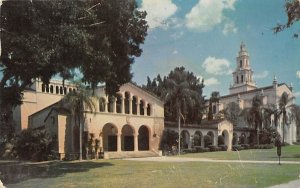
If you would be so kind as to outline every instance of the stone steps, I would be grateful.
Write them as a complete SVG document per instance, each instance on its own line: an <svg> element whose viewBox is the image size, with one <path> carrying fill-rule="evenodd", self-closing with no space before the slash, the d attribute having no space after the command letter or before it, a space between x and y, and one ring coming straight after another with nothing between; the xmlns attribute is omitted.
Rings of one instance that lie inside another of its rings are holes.
<svg viewBox="0 0 300 188"><path fill-rule="evenodd" d="M115 159L130 158L134 158L151 157L155 157L160 156L160 154L153 151L140 151L136 152L132 151L124 151L120 152L104 152L104 159Z"/></svg>

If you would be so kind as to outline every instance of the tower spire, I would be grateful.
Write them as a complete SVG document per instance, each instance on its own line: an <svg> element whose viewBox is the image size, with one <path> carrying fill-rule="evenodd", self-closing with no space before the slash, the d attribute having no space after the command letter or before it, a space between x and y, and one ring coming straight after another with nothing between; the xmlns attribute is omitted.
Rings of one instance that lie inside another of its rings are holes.
<svg viewBox="0 0 300 188"><path fill-rule="evenodd" d="M232 94L250 90L255 89L257 88L253 79L253 72L250 66L250 60L248 52L246 48L246 46L243 41L242 41L240 45L240 49L238 53L238 55L236 59L236 69L233 73L233 83L234 83L230 88L230 93Z"/></svg>

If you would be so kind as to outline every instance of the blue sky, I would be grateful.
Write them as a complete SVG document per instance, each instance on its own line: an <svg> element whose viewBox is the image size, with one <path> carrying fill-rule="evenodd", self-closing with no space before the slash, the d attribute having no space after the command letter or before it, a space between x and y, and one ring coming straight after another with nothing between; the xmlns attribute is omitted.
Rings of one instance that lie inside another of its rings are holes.
<svg viewBox="0 0 300 188"><path fill-rule="evenodd" d="M278 34L274 34L271 29L278 23L285 23L287 19L284 10L284 0L138 0L140 10L146 10L148 14L147 18L150 28L144 44L142 45L143 53L140 57L136 59L132 69L134 75L133 80L139 84L145 84L147 76L154 78L158 73L164 76L177 66L183 66L196 75L205 79L205 85L204 92L208 97L212 91L220 91L221 95L228 94L228 89L232 79L231 71L235 69L235 61L239 48L241 42L244 42L249 53L251 66L254 71L254 79L259 87L271 85L275 74L279 83L284 82L288 84L293 83L295 95L298 96L297 103L300 104L300 39L296 39L292 38L293 32L300 28L299 22L292 28ZM299 76L296 75L299 70Z"/></svg>

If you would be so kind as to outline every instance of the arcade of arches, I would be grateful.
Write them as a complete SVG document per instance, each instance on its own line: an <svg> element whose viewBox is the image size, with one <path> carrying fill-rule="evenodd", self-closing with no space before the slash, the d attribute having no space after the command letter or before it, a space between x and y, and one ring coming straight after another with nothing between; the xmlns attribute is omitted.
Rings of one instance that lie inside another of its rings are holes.
<svg viewBox="0 0 300 188"><path fill-rule="evenodd" d="M149 141L151 130L146 125L142 125L135 129L135 128L127 124L124 125L120 128L119 128L113 124L109 123L105 125L104 124L100 138L103 142L103 144L102 144L104 152L111 152L132 151L147 151L151 149L149 144L150 140Z"/></svg>
<svg viewBox="0 0 300 188"><path fill-rule="evenodd" d="M206 147L210 145L214 145L217 146L218 144L218 136L222 136L224 139L224 144L228 146L228 151L232 149L233 135L233 127L231 123L225 120L224 121L216 122L215 124L207 126L195 126L183 125L181 129L182 129L181 134L181 146L184 150L185 149L191 148L195 146L199 146ZM166 129L167 129L174 132L178 135L178 128L176 124L174 124L166 123L165 125ZM245 133L240 133L239 132L240 136L245 137Z"/></svg>

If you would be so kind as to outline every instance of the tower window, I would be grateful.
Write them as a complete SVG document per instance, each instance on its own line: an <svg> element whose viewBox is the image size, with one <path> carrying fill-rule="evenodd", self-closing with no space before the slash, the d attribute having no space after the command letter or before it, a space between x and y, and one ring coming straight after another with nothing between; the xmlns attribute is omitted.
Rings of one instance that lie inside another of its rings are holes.
<svg viewBox="0 0 300 188"><path fill-rule="evenodd" d="M237 75L236 78L236 83L239 83L239 79Z"/></svg>
<svg viewBox="0 0 300 188"><path fill-rule="evenodd" d="M241 82L243 83L244 78L242 74L241 77Z"/></svg>
<svg viewBox="0 0 300 188"><path fill-rule="evenodd" d="M240 67L242 67L242 60L240 60Z"/></svg>

